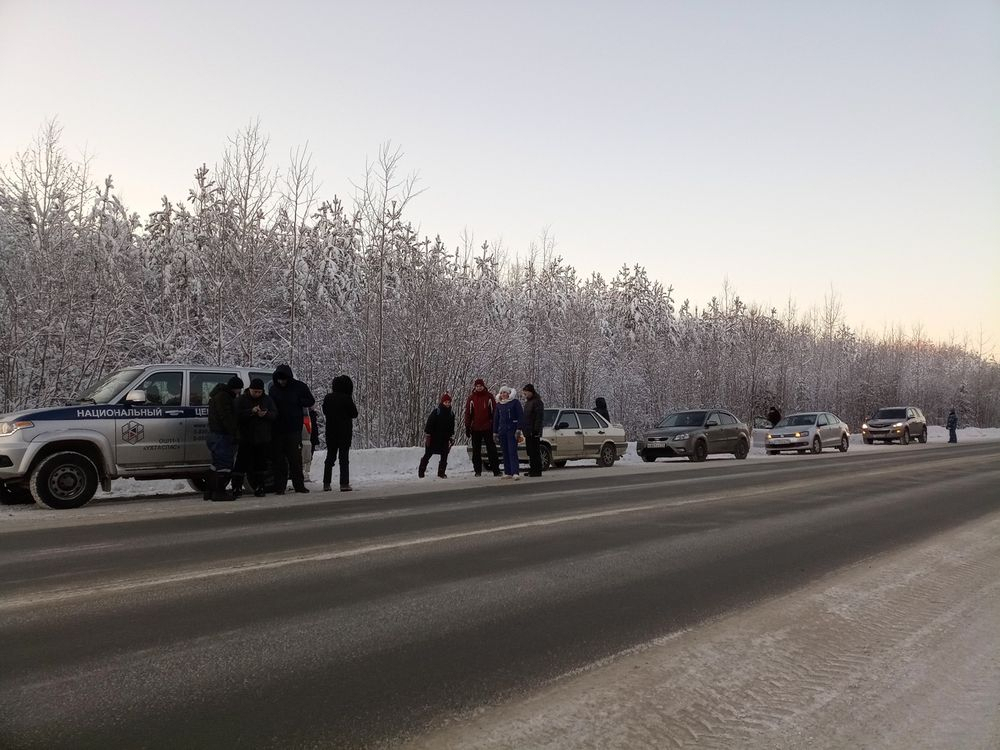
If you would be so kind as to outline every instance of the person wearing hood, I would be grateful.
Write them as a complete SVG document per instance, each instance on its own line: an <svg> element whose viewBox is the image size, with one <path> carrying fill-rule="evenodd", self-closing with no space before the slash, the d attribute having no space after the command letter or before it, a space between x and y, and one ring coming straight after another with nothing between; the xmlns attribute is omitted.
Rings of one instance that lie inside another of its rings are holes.
<svg viewBox="0 0 1000 750"><path fill-rule="evenodd" d="M525 439L525 447L529 462L529 477L542 477L541 442L544 420L544 403L532 384L528 383L523 386L522 391L525 401L520 427Z"/></svg>
<svg viewBox="0 0 1000 750"><path fill-rule="evenodd" d="M290 474L295 492L305 493L309 491L304 484L302 457L302 444L303 420L309 408L315 404L315 400L306 384L294 378L291 368L286 363L277 367L273 375L273 382L269 390L269 394L277 409L277 416L273 424L272 453L276 494L285 494L288 479Z"/></svg>
<svg viewBox="0 0 1000 750"><path fill-rule="evenodd" d="M599 414L610 424L611 420L607 404L605 398L601 397L597 397L596 400L594 410Z"/></svg>
<svg viewBox="0 0 1000 750"><path fill-rule="evenodd" d="M446 391L441 397L438 406L429 414L425 427L425 436L424 441L425 451L418 468L418 477L423 479L431 456L435 454L440 455L437 474L439 478L447 478L446 471L449 451L454 442L455 422L455 416L452 410L452 398Z"/></svg>
<svg viewBox="0 0 1000 750"><path fill-rule="evenodd" d="M483 379L475 379L473 390L467 398L465 405L464 418L466 435L471 438L472 450L472 459L475 476L482 476L482 450L484 441L488 456L488 466L493 472L494 476L500 476L498 459L493 427L496 401L493 395L489 392Z"/></svg>
<svg viewBox="0 0 1000 750"><path fill-rule="evenodd" d="M254 377L246 391L236 399L235 406L238 427L239 443L232 486L236 498L242 491L244 477L248 480L257 498L265 495L264 483L272 438L273 424L277 416L277 409L271 398L266 395L264 380Z"/></svg>
<svg viewBox="0 0 1000 750"><path fill-rule="evenodd" d="M782 417L781 412L776 408L778 407L772 405L769 409L766 415L766 419L770 422L772 427L776 426Z"/></svg>
<svg viewBox="0 0 1000 750"><path fill-rule="evenodd" d="M349 454L353 433L353 420L358 417L358 411L353 398L353 381L348 375L339 375L332 380L330 393L325 396L322 407L326 422L326 435L327 452L324 465L323 482L323 491L331 491L332 472L334 464L339 460L340 470L340 491L351 491L349 467Z"/></svg>
<svg viewBox="0 0 1000 750"><path fill-rule="evenodd" d="M949 436L948 443L957 443L957 415L954 409L951 409L947 418L946 425L949 432Z"/></svg>
<svg viewBox="0 0 1000 750"><path fill-rule="evenodd" d="M208 408L208 434L206 440L211 456L211 468L207 477L207 486L204 496L204 500L223 501L236 499L226 488L234 467L238 441L238 425L235 407L236 398L243 389L243 382L238 376L232 376L226 384L218 383L210 393Z"/></svg>
<svg viewBox="0 0 1000 750"><path fill-rule="evenodd" d="M500 388L497 397L497 407L494 414L493 430L501 446L504 464L504 478L516 480L520 478L518 448L519 425L523 415L521 403L518 399L512 397L513 389L505 386Z"/></svg>

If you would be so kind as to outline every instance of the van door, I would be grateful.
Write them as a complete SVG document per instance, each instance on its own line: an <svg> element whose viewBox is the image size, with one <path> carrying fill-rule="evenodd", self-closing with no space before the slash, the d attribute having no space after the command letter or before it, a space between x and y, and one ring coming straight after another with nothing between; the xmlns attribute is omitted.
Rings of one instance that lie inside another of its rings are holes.
<svg viewBox="0 0 1000 750"><path fill-rule="evenodd" d="M166 370L151 373L132 390L146 391L146 401L141 404L126 404L123 397L121 401L122 407L115 419L116 462L121 467L131 469L155 468L177 466L184 463L184 443L186 416L182 403L183 387L183 372L179 370Z"/></svg>
<svg viewBox="0 0 1000 750"><path fill-rule="evenodd" d="M210 465L210 453L207 446L208 424L208 405L211 392L219 383L225 384L231 378L238 374L234 371L191 371L189 375L188 401L186 411L189 415L185 441L184 463L191 465Z"/></svg>

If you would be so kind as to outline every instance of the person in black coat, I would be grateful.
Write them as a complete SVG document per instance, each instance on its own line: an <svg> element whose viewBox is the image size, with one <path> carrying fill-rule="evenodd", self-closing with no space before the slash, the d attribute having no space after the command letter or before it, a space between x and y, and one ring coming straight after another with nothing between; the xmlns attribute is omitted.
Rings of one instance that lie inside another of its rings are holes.
<svg viewBox="0 0 1000 750"><path fill-rule="evenodd" d="M441 397L439 404L430 414L425 425L425 453L420 462L418 472L420 478L424 477L431 456L439 453L438 477L447 479L446 470L449 451L454 442L455 422L455 416L451 408L452 400L450 394L444 393Z"/></svg>
<svg viewBox="0 0 1000 750"><path fill-rule="evenodd" d="M611 420L607 404L605 398L601 397L597 397L594 409L600 415L610 424Z"/></svg>
<svg viewBox="0 0 1000 750"><path fill-rule="evenodd" d="M951 409L947 418L946 426L949 432L949 436L948 443L957 443L957 415L954 409Z"/></svg>
<svg viewBox="0 0 1000 750"><path fill-rule="evenodd" d="M525 448L529 462L529 477L542 477L541 443L544 421L544 403L531 383L522 386L522 395L526 398L520 427L525 439Z"/></svg>
<svg viewBox="0 0 1000 750"><path fill-rule="evenodd" d="M776 426L779 421L781 420L782 416L779 410L775 406L771 406L768 412L767 411L766 419L770 422L772 427Z"/></svg>
<svg viewBox="0 0 1000 750"><path fill-rule="evenodd" d="M206 440L211 456L211 469L206 478L207 484L203 499L215 501L236 499L225 489L233 471L239 437L235 402L243 387L243 381L234 375L226 384L218 383L210 393L208 409L208 432Z"/></svg>
<svg viewBox="0 0 1000 750"><path fill-rule="evenodd" d="M315 404L315 400L306 384L295 379L289 365L282 364L276 368L269 394L277 409L277 417L273 424L272 456L274 463L274 475L276 494L285 494L287 483L290 474L295 492L308 493L304 483L302 456L302 442L303 420L309 408Z"/></svg>
<svg viewBox="0 0 1000 750"><path fill-rule="evenodd" d="M236 399L235 406L239 436L239 447L232 484L234 495L238 496L242 492L244 476L254 489L255 496L260 497L265 495L264 480L270 453L274 422L278 414L277 409L272 399L265 394L265 385L262 379L254 378L245 392Z"/></svg>
<svg viewBox="0 0 1000 750"><path fill-rule="evenodd" d="M331 491L332 470L335 463L339 460L340 468L340 491L351 491L349 472L349 454L353 433L353 420L359 415L353 397L353 381L348 375L339 375L332 380L330 393L325 396L322 407L326 420L326 434L327 453L324 465L323 484L323 491Z"/></svg>

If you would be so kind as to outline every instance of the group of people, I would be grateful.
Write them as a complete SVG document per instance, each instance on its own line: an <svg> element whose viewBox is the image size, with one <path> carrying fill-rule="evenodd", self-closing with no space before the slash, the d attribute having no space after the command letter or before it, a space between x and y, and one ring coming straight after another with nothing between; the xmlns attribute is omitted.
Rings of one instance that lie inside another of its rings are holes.
<svg viewBox="0 0 1000 750"><path fill-rule="evenodd" d="M466 400L464 410L465 434L471 439L474 476L481 476L484 468L482 454L484 445L487 453L487 466L495 476L501 476L497 444L500 444L504 468L502 476L511 479L520 479L518 444L524 442L529 464L528 477L542 476L541 441L544 422L544 403L533 385L529 383L522 386L521 393L525 400L524 404L514 396L514 390L507 386L501 387L495 397L488 389L484 379L475 379L473 388ZM439 455L437 476L445 479L449 452L454 444L456 420L450 394L443 393L437 407L429 414L425 426L424 444L425 450L418 467L418 477L424 478L432 455Z"/></svg>
<svg viewBox="0 0 1000 750"><path fill-rule="evenodd" d="M285 494L289 477L295 492L306 493L302 444L303 425L308 425L314 447L318 440L314 397L306 384L296 379L290 367L283 364L276 368L266 394L263 379L254 378L245 391L242 379L235 376L215 386L209 398L207 443L211 454L211 469L206 478L205 500L219 501L236 499L242 494L245 480L259 497L266 494L267 467L270 462L275 495ZM331 491L332 469L340 461L340 491L351 491L349 471L349 452L357 410L353 400L353 382L348 375L340 375L333 379L330 391L323 400L328 449L324 469L324 490Z"/></svg>

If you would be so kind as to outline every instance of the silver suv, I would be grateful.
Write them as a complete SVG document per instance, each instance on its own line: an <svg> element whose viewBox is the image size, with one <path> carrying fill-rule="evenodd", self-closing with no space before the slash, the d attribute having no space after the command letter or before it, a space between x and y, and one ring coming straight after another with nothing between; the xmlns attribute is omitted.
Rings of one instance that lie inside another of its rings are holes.
<svg viewBox="0 0 1000 750"><path fill-rule="evenodd" d="M863 443L872 445L877 439L888 443L897 440L904 445L908 445L912 438L922 443L927 443L927 425L925 416L919 408L911 406L900 406L880 409L862 425Z"/></svg>
<svg viewBox="0 0 1000 750"><path fill-rule="evenodd" d="M138 479L186 478L197 484L211 464L206 442L209 394L215 386L237 375L246 383L255 376L270 382L273 372L241 367L215 367L163 364L131 367L115 372L74 399L68 406L24 410L0 416L0 492L10 501L31 500L55 509L79 508L91 500L99 486L108 492L112 479L127 477Z"/></svg>

